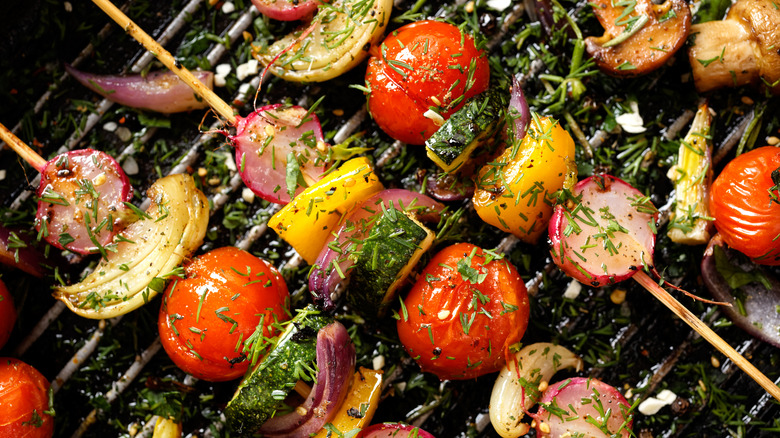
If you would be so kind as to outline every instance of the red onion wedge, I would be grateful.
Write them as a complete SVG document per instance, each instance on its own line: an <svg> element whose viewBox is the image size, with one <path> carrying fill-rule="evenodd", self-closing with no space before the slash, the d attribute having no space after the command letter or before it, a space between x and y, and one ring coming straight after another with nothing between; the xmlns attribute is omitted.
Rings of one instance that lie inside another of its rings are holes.
<svg viewBox="0 0 780 438"><path fill-rule="evenodd" d="M316 381L308 397L304 403L290 413L270 419L261 426L260 432L264 437L285 438L297 438L313 436L337 413L347 394L355 367L356 359L354 347L345 327L340 322L334 322L319 330L317 337L317 372Z"/></svg>
<svg viewBox="0 0 780 438"><path fill-rule="evenodd" d="M231 142L236 148L236 162L241 176L246 185L257 195L271 202L282 204L287 204L293 196L301 191L307 186L319 180L325 171L326 153L328 147L324 140L320 123L316 115L299 106L291 106L280 104L273 104L258 109L245 118L237 117L236 134L228 137Z"/></svg>
<svg viewBox="0 0 780 438"><path fill-rule="evenodd" d="M529 107L519 82L517 76L513 76L512 81L511 94L508 114L513 118L513 123L514 139L518 141L524 137L528 126L531 120L531 115Z"/></svg>
<svg viewBox="0 0 780 438"><path fill-rule="evenodd" d="M417 180L423 183L423 177L426 184L426 193L437 200L442 201L457 201L471 198L473 196L475 189L474 183L468 178L464 178L460 175L442 172L440 173L432 173L427 176L423 176Z"/></svg>
<svg viewBox="0 0 780 438"><path fill-rule="evenodd" d="M196 95L188 85L172 72L153 72L146 75L117 76L111 75L97 75L80 71L67 64L64 69L79 82L86 87L112 101L129 107L149 110L167 114L194 110L208 107L207 102ZM210 89L213 89L213 73L208 71L197 71L192 73Z"/></svg>
<svg viewBox="0 0 780 438"><path fill-rule="evenodd" d="M577 377L550 385L543 395L538 412L533 415L536 421L537 437L556 438L578 436L597 437L617 437L626 438L632 435L633 414L629 411L631 406L619 391L607 384L596 379Z"/></svg>
<svg viewBox="0 0 780 438"><path fill-rule="evenodd" d="M444 206L425 195L402 189L389 189L378 193L369 198L351 212L336 232L332 234L316 261L309 277L309 288L318 307L326 311L334 311L338 299L348 283L350 272L354 265L354 261L349 255L361 250L363 239L368 235L377 217L383 212L382 203L386 209L392 205L396 209L414 213L418 219L429 222L438 222Z"/></svg>
<svg viewBox="0 0 780 438"><path fill-rule="evenodd" d="M362 438L435 438L433 435L418 427L396 423L385 423L383 424L376 424L364 429L358 436Z"/></svg>
<svg viewBox="0 0 780 438"><path fill-rule="evenodd" d="M625 182L613 176L603 174L590 177L578 183L572 190L571 197L556 206L548 228L552 246L551 251L555 262L562 271L581 282L596 287L625 280L644 267L652 267L655 238L655 223L658 212L646 196Z"/></svg>
<svg viewBox="0 0 780 438"><path fill-rule="evenodd" d="M43 253L37 250L34 245L33 239L28 235L26 230L8 228L4 226L0 225L0 263L17 268L29 274L39 277L43 277L46 272L44 268L49 263Z"/></svg>
<svg viewBox="0 0 780 438"><path fill-rule="evenodd" d="M305 0L301 1L279 0L252 0L252 2L259 11L264 15L275 20L288 21L300 20L312 14L316 11L319 4L324 1L318 0Z"/></svg>
<svg viewBox="0 0 780 438"><path fill-rule="evenodd" d="M131 186L127 177L117 162L108 154L90 149L84 149L61 154L49 161L41 171L41 181L37 193L39 203L35 222L36 228L44 239L55 247L82 254L105 252L104 247L112 242L114 235L120 231L131 212L124 203L132 198Z"/></svg>
<svg viewBox="0 0 780 438"><path fill-rule="evenodd" d="M780 280L764 267L751 262L739 252L728 247L724 242L720 234L716 234L710 241L702 259L701 270L703 281L714 298L733 305L721 309L735 324L753 336L780 348L780 315L777 310L780 305ZM740 297L738 304L736 297Z"/></svg>

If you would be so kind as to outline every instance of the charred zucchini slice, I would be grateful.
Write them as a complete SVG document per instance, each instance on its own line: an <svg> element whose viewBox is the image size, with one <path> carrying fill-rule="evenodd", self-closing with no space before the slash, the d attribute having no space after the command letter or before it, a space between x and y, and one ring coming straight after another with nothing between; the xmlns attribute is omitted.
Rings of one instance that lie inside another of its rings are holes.
<svg viewBox="0 0 780 438"><path fill-rule="evenodd" d="M358 253L347 294L347 300L352 309L367 316L383 315L387 307L394 297L397 289L408 276L423 254L432 245L434 234L414 218L402 211L391 206L383 210L363 244L362 250Z"/></svg>
<svg viewBox="0 0 780 438"><path fill-rule="evenodd" d="M445 122L426 142L427 155L445 172L451 172L459 168L470 156L475 149L490 140L502 125L508 104L508 99L505 91L497 89L490 89L468 100L463 107L448 118Z"/></svg>
<svg viewBox="0 0 780 438"><path fill-rule="evenodd" d="M289 408L283 402L299 380L312 380L316 364L316 344L318 331L334 320L321 314L310 306L301 311L290 321L285 330L277 339L276 343L261 362L243 379L233 397L227 405L224 412L229 428L241 436L250 436L258 431L262 424L279 412Z"/></svg>

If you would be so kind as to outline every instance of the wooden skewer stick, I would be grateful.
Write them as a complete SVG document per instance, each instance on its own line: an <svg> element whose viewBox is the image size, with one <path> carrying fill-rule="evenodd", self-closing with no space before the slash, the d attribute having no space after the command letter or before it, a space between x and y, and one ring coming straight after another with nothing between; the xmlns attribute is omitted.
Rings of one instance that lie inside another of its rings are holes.
<svg viewBox="0 0 780 438"><path fill-rule="evenodd" d="M237 121L233 108L207 87L188 70L184 67L165 49L138 26L109 0L92 0L99 7L128 33L154 55L168 68L187 84L202 98L222 117L228 121L231 125L235 125Z"/></svg>
<svg viewBox="0 0 780 438"><path fill-rule="evenodd" d="M4 141L22 158L26 161L36 170L40 173L43 171L47 163L47 161L38 154L20 139L17 137L7 128L4 125L0 124L0 138Z"/></svg>
<svg viewBox="0 0 780 438"><path fill-rule="evenodd" d="M636 281L651 293L712 345L726 356L753 379L773 397L780 402L780 388L712 330L702 321L673 297L644 272L640 270L633 277Z"/></svg>

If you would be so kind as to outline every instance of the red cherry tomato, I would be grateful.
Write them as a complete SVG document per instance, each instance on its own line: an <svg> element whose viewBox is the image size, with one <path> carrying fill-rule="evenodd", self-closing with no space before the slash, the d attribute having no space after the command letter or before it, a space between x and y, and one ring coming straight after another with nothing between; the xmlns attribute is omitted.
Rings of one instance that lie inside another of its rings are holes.
<svg viewBox="0 0 780 438"><path fill-rule="evenodd" d="M240 377L247 371L250 361L243 349L243 343L251 337L262 320L264 337L271 337L277 334L274 324L289 319L289 294L284 280L273 266L247 252L234 247L224 247L203 254L184 267L186 278L171 283L164 294L158 320L158 326L163 347L178 367L198 378L210 381L227 381Z"/></svg>
<svg viewBox="0 0 780 438"><path fill-rule="evenodd" d="M52 437L54 432L54 425L53 418L47 413L50 409L48 393L49 389L49 382L41 373L31 366L17 359L11 358L0 358L0 438L45 438Z"/></svg>
<svg viewBox="0 0 780 438"><path fill-rule="evenodd" d="M424 371L432 372L442 379L468 379L499 370L503 366L510 347L520 341L528 324L529 304L526 288L515 268L506 260L489 260L482 249L467 243L460 243L444 249L433 258L418 278L405 300L397 326L400 340L409 354L414 358Z"/></svg>
<svg viewBox="0 0 780 438"><path fill-rule="evenodd" d="M778 170L778 181L780 177L780 147L765 146L743 154L728 163L713 183L710 196L710 211L715 220L714 224L728 245L750 257L758 264L771 265L780 265L780 194L772 177L772 172Z"/></svg>
<svg viewBox="0 0 780 438"><path fill-rule="evenodd" d="M16 310L13 302L13 298L4 283L0 280L0 350L5 345L9 338L17 318Z"/></svg>
<svg viewBox="0 0 780 438"><path fill-rule="evenodd" d="M442 22L427 20L406 25L389 35L370 58L366 75L366 81L370 91L368 102L368 109L380 128L393 138L409 144L421 144L437 130L438 126L423 114L431 108L435 108L445 119L462 105L465 100L486 90L488 86L490 73L487 57L483 51L477 49L471 36L463 33L455 26Z"/></svg>

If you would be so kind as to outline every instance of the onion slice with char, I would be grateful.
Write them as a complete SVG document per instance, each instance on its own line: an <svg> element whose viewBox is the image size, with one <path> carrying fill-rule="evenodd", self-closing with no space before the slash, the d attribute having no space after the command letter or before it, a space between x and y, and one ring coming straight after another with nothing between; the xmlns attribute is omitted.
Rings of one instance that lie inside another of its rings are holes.
<svg viewBox="0 0 780 438"><path fill-rule="evenodd" d="M517 141L524 137L531 120L531 116L530 109L517 77L513 75L508 114L513 118L514 137Z"/></svg>
<svg viewBox="0 0 780 438"><path fill-rule="evenodd" d="M742 254L726 245L720 234L716 234L711 240L704 254L701 265L702 278L708 290L716 300L733 305L720 308L735 324L753 336L780 348L780 313L780 279L765 267L751 262Z"/></svg>
<svg viewBox="0 0 780 438"><path fill-rule="evenodd" d="M285 438L296 438L312 436L334 417L349 391L350 384L356 363L355 349L345 327L340 322L332 322L318 331L317 338L317 372L316 381L309 395L304 403L288 414L272 418L264 423L259 430L264 437Z"/></svg>
<svg viewBox="0 0 780 438"><path fill-rule="evenodd" d="M108 252L92 273L79 283L55 288L55 297L63 302L74 312L84 317L96 319L110 318L126 313L143 305L164 289L164 280L177 273L176 268L202 244L208 227L209 213L208 198L196 187L191 175L177 174L158 179L146 193L152 202L142 218L128 226L121 234L123 238L114 251Z"/></svg>
<svg viewBox="0 0 780 438"><path fill-rule="evenodd" d="M169 71L161 72L152 72L146 75L130 75L126 76L108 75L98 75L80 71L67 64L64 69L80 83L91 90L116 103L134 108L144 109L167 114L171 113L184 112L208 107L208 103L196 95L187 83L183 81L175 74ZM192 73L209 89L213 89L214 74L209 71L196 71Z"/></svg>
<svg viewBox="0 0 780 438"><path fill-rule="evenodd" d="M362 241L370 232L379 214L391 205L396 209L414 213L418 219L429 222L438 222L445 207L428 196L403 189L388 189L374 195L366 200L349 214L336 232L332 234L317 258L309 278L309 287L319 308L329 312L335 309L335 303L348 283L349 274L354 265L354 258L349 256L362 249Z"/></svg>
<svg viewBox="0 0 780 438"><path fill-rule="evenodd" d="M53 246L82 254L101 252L105 254L105 247L111 243L116 233L120 231L131 214L125 203L132 198L132 188L126 175L117 162L110 155L91 149L84 149L64 153L47 162L41 173L41 181L37 191L38 206L35 224L40 235Z"/></svg>
<svg viewBox="0 0 780 438"><path fill-rule="evenodd" d="M281 104L272 104L258 109L245 118L238 117L236 125L236 134L228 137L236 149L236 162L241 178L252 191L263 199L280 204L286 204L291 200L290 187L296 195L307 186L319 180L326 169L325 165L328 145L324 141L321 125L316 115L299 106L292 106Z"/></svg>

